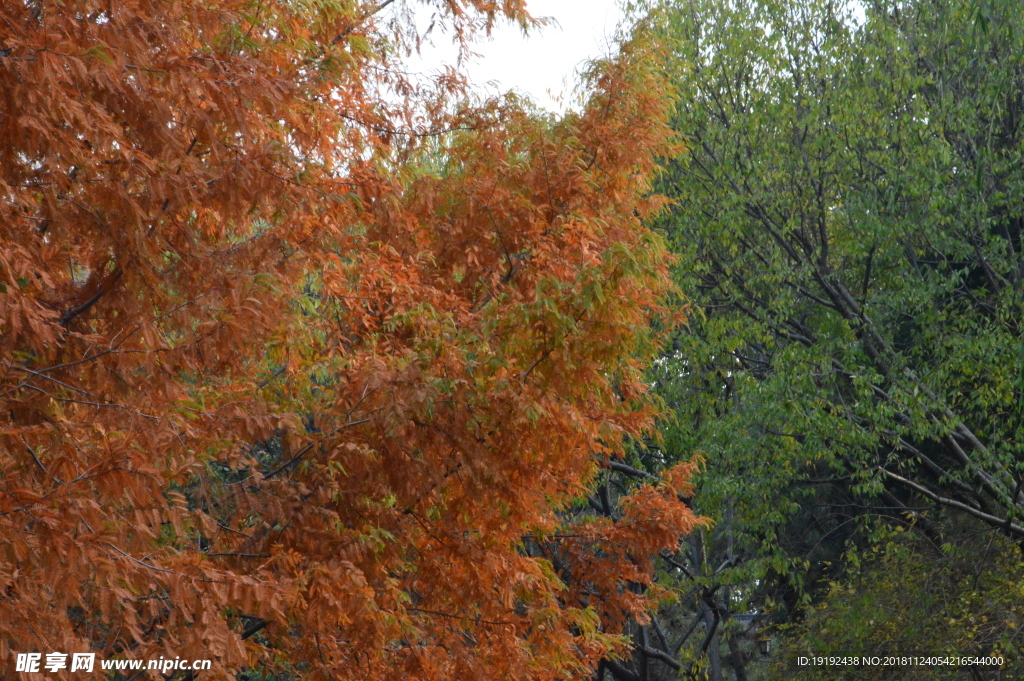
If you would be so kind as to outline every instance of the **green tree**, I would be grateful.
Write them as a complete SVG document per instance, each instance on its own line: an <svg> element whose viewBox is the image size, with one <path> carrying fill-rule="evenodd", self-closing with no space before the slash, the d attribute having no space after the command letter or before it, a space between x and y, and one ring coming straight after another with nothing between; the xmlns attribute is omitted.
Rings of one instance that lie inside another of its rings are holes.
<svg viewBox="0 0 1024 681"><path fill-rule="evenodd" d="M1024 303L1022 117L1024 110L1024 21L1015 3L1003 0L879 1L860 5L833 1L691 0L655 9L650 18L662 33L681 100L674 125L688 140L688 153L670 162L661 189L676 202L661 224L678 254L678 280L692 317L654 373L659 390L677 415L661 445L648 447L640 461L650 471L701 450L708 466L697 482L698 511L718 520L716 529L677 557L694 576L695 599L665 613L715 610L715 617L673 633L703 639L710 632L753 632L737 615L783 622L800 614L842 570L850 543L862 550L897 525L938 547L952 546L975 530L992 530L1019 544L1024 537L1022 478L1024 471L1024 348L1020 325ZM718 651L712 636L708 674L720 678L728 662L742 679L745 655ZM687 649L669 635L668 652Z"/></svg>
<svg viewBox="0 0 1024 681"><path fill-rule="evenodd" d="M768 678L786 679L796 657L812 651L859 652L870 656L913 655L952 655L1002 657L1004 665L978 666L972 672L954 665L909 665L896 669L882 665L853 665L843 668L803 668L801 679L833 681L838 675L851 681L982 678L1007 680L1019 678L1020 666L1015 654L1024 612L1019 575L1022 569L1019 552L1005 537L990 533L945 544L939 552L926 538L894 530L872 549L848 553L844 579L829 584L827 597L808 611L801 624L786 628L786 639L780 654L774 659Z"/></svg>

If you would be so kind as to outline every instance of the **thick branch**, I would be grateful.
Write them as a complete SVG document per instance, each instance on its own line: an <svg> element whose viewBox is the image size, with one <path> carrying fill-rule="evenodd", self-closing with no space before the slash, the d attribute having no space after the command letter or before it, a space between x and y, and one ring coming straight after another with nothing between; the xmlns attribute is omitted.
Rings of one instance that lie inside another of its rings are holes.
<svg viewBox="0 0 1024 681"><path fill-rule="evenodd" d="M941 496L914 482L882 468L877 469L897 482L920 493L938 504L960 510L993 526L1015 535L1020 538L1024 538L1024 528L1011 522L1010 518L1002 519L996 516L981 511L961 502Z"/></svg>

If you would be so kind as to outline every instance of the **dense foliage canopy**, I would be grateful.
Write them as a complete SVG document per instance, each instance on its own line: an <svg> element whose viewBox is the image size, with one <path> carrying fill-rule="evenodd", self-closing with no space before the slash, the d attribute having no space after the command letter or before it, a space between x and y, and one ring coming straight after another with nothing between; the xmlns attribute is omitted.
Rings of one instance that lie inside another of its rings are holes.
<svg viewBox="0 0 1024 681"><path fill-rule="evenodd" d="M935 655L1004 653L1011 661L1000 678L1019 678L1020 546L1024 538L1024 242L1024 22L1018 3L998 0L885 0L850 4L825 0L689 0L662 6L651 16L674 59L669 65L681 97L674 124L688 142L688 153L673 160L660 186L675 202L660 224L678 255L677 280L693 307L689 322L654 371L659 390L678 417L665 427L666 440L645 450L639 460L651 472L700 450L709 464L697 481L696 508L718 521L714 530L675 558L696 578L667 566L691 600L663 611L664 648L680 664L699 658L712 678L743 677L757 652L750 639L787 632L778 625L805 617L807 604L833 603L805 620L795 651L923 651ZM653 678L674 678L671 665L649 655ZM905 670L848 678L911 678ZM724 652L704 634L718 629ZM948 678L975 678L961 668Z"/></svg>
<svg viewBox="0 0 1024 681"><path fill-rule="evenodd" d="M102 657L214 659L205 679L268 675L317 679L551 679L583 674L623 643L617 635L629 618L644 618L652 555L671 548L698 522L685 502L689 462L632 488L601 519L570 507L630 438L644 433L656 412L641 373L658 348L652 318L676 318L658 303L670 286L663 242L640 224L661 204L648 196L656 155L670 153L669 102L644 40L626 43L617 59L593 67L587 106L556 121L512 99L474 103L453 71L420 81L402 72L399 58L417 43L404 2L209 0L48 3L30 0L0 3L0 655L6 665L15 652L95 651ZM436 19L465 41L501 18L531 24L520 1L463 0L433 3Z"/></svg>
<svg viewBox="0 0 1024 681"><path fill-rule="evenodd" d="M521 1L209 0L47 3L31 0L0 4L0 659L19 652L94 651L102 658L213 657L208 679L585 679L625 681L787 678L792 656L810 651L1004 656L1003 669L860 669L848 679L1017 679L1022 671L1024 565L1024 18L1012 0L689 0L651 4L615 57L591 66L581 109L555 118L512 96L480 102L454 69L428 77L407 74L401 60L420 45L413 11L426 9L464 48L499 21L533 24Z"/></svg>

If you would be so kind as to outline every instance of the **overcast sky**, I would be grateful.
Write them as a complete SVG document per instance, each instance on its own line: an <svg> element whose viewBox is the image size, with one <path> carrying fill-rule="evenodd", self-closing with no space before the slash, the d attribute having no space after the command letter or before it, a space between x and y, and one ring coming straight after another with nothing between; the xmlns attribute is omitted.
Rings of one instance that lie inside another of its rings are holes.
<svg viewBox="0 0 1024 681"><path fill-rule="evenodd" d="M610 39L623 15L616 0L528 0L528 9L534 17L550 17L555 20L550 26L533 31L529 38L524 38L518 27L504 24L495 29L491 40L478 42L472 50L482 55L467 66L470 79L479 87L486 87L493 93L515 90L528 95L539 105L558 112L571 102L569 98L576 80L575 72L582 62L610 52ZM436 36L434 48L425 47L419 64L413 64L413 70L431 70L446 62L453 62L456 54L443 36ZM547 94L565 95L565 100L560 105Z"/></svg>

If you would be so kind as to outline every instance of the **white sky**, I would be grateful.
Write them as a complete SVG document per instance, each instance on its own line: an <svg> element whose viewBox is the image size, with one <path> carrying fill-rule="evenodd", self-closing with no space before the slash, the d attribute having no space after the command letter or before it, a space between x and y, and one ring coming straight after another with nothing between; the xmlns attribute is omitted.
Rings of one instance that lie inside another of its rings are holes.
<svg viewBox="0 0 1024 681"><path fill-rule="evenodd" d="M555 20L549 26L532 31L529 38L524 38L518 26L503 24L496 27L489 41L484 39L472 46L472 51L481 55L467 65L466 70L475 87L496 94L513 90L530 96L538 105L553 111L561 111L571 104L571 96L576 80L576 70L583 62L610 53L611 38L623 15L617 0L527 0L528 11L535 17L549 17ZM410 63L411 70L429 72L446 63L454 63L457 53L450 45L450 37L436 34L432 36L434 47L424 46L421 58ZM561 103L549 96L549 91L556 96L563 95Z"/></svg>

